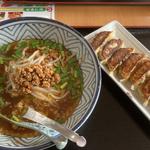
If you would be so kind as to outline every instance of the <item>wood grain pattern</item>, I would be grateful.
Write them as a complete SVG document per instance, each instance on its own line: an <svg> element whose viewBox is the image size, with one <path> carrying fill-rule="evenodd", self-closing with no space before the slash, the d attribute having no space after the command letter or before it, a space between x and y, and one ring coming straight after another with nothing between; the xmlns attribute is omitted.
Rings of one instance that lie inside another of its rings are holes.
<svg viewBox="0 0 150 150"><path fill-rule="evenodd" d="M135 6L126 5L122 6L122 5L78 5L56 5L56 20L58 20L67 24L74 27L97 27L102 26L107 23L113 20L117 20L127 27L145 27L150 28L150 5L148 6L139 6L133 5Z"/></svg>

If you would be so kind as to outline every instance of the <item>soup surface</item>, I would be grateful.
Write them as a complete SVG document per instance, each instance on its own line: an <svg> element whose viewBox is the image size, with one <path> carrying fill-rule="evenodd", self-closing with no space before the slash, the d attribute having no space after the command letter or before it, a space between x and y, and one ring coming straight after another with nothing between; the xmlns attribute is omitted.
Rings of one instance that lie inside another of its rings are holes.
<svg viewBox="0 0 150 150"><path fill-rule="evenodd" d="M79 62L74 54L65 48L62 44L58 43L48 40L42 40L32 39L30 40L25 40L19 41L6 45L0 46L0 113L14 120L19 121L28 121L21 117L27 110L29 106L33 108L37 111L63 124L72 114L79 103L82 94L83 88L83 77ZM8 122L0 118L0 133L2 134L14 136L19 137L31 137L36 136L39 134L32 130L19 127Z"/></svg>

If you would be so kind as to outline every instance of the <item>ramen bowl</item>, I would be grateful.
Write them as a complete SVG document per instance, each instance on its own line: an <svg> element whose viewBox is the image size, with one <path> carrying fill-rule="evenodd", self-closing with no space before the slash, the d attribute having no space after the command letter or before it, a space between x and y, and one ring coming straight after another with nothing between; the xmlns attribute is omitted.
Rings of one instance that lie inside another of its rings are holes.
<svg viewBox="0 0 150 150"><path fill-rule="evenodd" d="M85 40L83 36L74 29L64 24L57 21L40 18L34 17L26 17L22 18L18 18L1 22L0 29L0 45L6 44L25 39L41 39L46 40L46 39L63 44L68 50L74 52L79 60L84 57L80 65L83 75L83 93L80 102L72 116L64 123L64 127L65 126L75 131L79 129L85 122L88 118L92 112L96 104L99 97L101 85L101 71L99 67L98 61L93 50L86 40ZM0 135L0 149L17 149L34 150L38 150L47 148L53 146L53 144L50 139L43 135L32 138L21 138L13 137L2 135Z"/></svg>

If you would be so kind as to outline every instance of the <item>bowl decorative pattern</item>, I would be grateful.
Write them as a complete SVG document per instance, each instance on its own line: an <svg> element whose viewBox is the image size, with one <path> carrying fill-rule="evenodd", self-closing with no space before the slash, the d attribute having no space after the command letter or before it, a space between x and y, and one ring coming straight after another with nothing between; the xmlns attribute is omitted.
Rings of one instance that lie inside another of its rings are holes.
<svg viewBox="0 0 150 150"><path fill-rule="evenodd" d="M80 101L79 105L74 113L64 125L69 128L76 130L80 128L87 119L91 113L95 106L99 96L101 85L101 72L98 63L98 61L92 49L88 43L78 32L71 28L59 22L52 20L45 19L33 17L27 17L5 21L0 24L0 45L9 43L23 39L47 39L64 44L66 48L73 52L77 54L77 59L82 59L81 68L83 72L84 82L84 89L82 97ZM52 146L52 144L48 138L42 135L34 138L18 138L0 135L0 149L29 149L43 149Z"/></svg>

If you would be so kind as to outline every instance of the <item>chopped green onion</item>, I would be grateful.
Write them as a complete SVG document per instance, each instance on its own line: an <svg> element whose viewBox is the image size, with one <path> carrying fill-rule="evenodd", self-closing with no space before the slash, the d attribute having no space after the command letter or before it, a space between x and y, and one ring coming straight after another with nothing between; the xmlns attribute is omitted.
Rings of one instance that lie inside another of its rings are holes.
<svg viewBox="0 0 150 150"><path fill-rule="evenodd" d="M57 47L57 43L54 42L51 46L51 49L56 49Z"/></svg>
<svg viewBox="0 0 150 150"><path fill-rule="evenodd" d="M68 65L72 67L73 67L74 64L76 64L76 59L75 61L74 57L68 60Z"/></svg>
<svg viewBox="0 0 150 150"><path fill-rule="evenodd" d="M68 74L68 70L66 68L62 67L61 66L61 70L63 74L67 75Z"/></svg>
<svg viewBox="0 0 150 150"><path fill-rule="evenodd" d="M59 44L58 47L58 48L60 51L64 51L65 48L63 44Z"/></svg>
<svg viewBox="0 0 150 150"><path fill-rule="evenodd" d="M61 49L60 53L63 58L65 56L65 52L62 50Z"/></svg>
<svg viewBox="0 0 150 150"><path fill-rule="evenodd" d="M3 57L0 57L0 64L4 64L4 60Z"/></svg>
<svg viewBox="0 0 150 150"><path fill-rule="evenodd" d="M77 70L75 70L74 73L74 77L77 78L78 76Z"/></svg>
<svg viewBox="0 0 150 150"><path fill-rule="evenodd" d="M34 40L30 40L30 44L31 48L36 48L40 46L40 41L36 39L32 39Z"/></svg>
<svg viewBox="0 0 150 150"><path fill-rule="evenodd" d="M59 66L56 66L55 72L59 74L61 73L61 66L57 65Z"/></svg>
<svg viewBox="0 0 150 150"><path fill-rule="evenodd" d="M76 68L77 76L80 77L82 76L82 73L80 69L78 68L77 70Z"/></svg>
<svg viewBox="0 0 150 150"><path fill-rule="evenodd" d="M70 79L69 78L68 76L61 76L61 82L60 80L61 84L62 84Z"/></svg>
<svg viewBox="0 0 150 150"><path fill-rule="evenodd" d="M0 52L6 51L8 45L6 44L1 46L0 47Z"/></svg>
<svg viewBox="0 0 150 150"><path fill-rule="evenodd" d="M56 89L60 89L59 85L55 84L51 87L54 87Z"/></svg>
<svg viewBox="0 0 150 150"><path fill-rule="evenodd" d="M17 44L16 49L20 49L23 50L26 46L27 48L27 42L23 40L21 41Z"/></svg>
<svg viewBox="0 0 150 150"><path fill-rule="evenodd" d="M13 115L11 119L17 122L20 122L19 116L18 118L16 115Z"/></svg>
<svg viewBox="0 0 150 150"><path fill-rule="evenodd" d="M62 89L64 89L68 84L68 82L63 83L60 87Z"/></svg>
<svg viewBox="0 0 150 150"><path fill-rule="evenodd" d="M45 40L44 42L44 46L49 47L49 46L51 43L51 41L49 40Z"/></svg>
<svg viewBox="0 0 150 150"><path fill-rule="evenodd" d="M16 59L21 57L22 55L22 51L19 49L18 48L12 56L12 57Z"/></svg>
<svg viewBox="0 0 150 150"><path fill-rule="evenodd" d="M51 49L53 44L55 43L53 41L49 41L48 46L47 44L48 48L50 48Z"/></svg>
<svg viewBox="0 0 150 150"><path fill-rule="evenodd" d="M9 57L0 57L0 64L3 64L8 61L12 59Z"/></svg>

